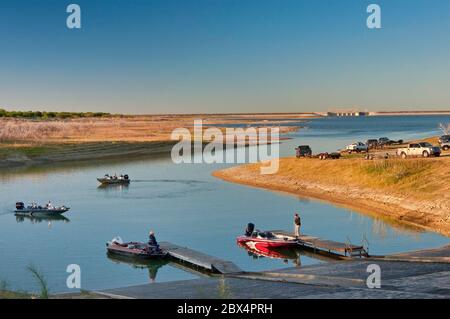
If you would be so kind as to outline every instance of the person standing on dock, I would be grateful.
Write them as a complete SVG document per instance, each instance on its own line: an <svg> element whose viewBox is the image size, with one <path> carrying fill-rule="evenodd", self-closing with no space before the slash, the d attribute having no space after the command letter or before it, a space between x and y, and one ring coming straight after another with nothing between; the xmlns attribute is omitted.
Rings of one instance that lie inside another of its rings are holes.
<svg viewBox="0 0 450 319"><path fill-rule="evenodd" d="M301 220L299 215L297 214L299 213L295 213L294 218L294 232L296 237L298 238L300 235Z"/></svg>

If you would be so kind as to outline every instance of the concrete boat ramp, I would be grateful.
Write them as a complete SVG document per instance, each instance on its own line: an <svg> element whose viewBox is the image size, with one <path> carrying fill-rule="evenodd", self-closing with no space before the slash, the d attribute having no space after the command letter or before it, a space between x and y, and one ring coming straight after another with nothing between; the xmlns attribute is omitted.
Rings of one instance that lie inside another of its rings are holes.
<svg viewBox="0 0 450 319"><path fill-rule="evenodd" d="M433 299L450 298L450 245L438 249L426 250L390 256L360 259L355 259L302 267L288 268L262 272L233 272L219 275L190 280L161 283L154 283L95 292L99 296L111 298L166 299L175 299L259 298L280 299L303 298L307 299L360 298L428 298ZM370 274L367 266L377 264L381 270L381 288L369 288L366 281Z"/></svg>

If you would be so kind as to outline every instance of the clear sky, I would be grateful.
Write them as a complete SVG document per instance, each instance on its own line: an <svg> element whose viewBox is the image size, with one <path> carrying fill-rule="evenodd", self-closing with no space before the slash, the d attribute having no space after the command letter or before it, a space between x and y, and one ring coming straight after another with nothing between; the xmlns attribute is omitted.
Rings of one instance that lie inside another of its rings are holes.
<svg viewBox="0 0 450 319"><path fill-rule="evenodd" d="M309 0L68 0L0 0L0 107L25 110L102 111L118 113L165 113L266 112L325 111L330 108L355 106L371 110L450 110L450 0ZM82 30L69 30L66 26L66 6L71 3L80 4L82 11ZM378 3L382 9L382 30L368 30L366 8L371 3Z"/></svg>

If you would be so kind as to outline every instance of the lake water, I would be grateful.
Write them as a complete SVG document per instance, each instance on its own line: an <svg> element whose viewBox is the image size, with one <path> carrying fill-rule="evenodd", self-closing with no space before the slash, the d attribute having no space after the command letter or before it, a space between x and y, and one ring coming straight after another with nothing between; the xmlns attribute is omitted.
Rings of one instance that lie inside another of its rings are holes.
<svg viewBox="0 0 450 319"><path fill-rule="evenodd" d="M323 202L298 198L290 195L226 183L211 176L211 172L228 165L185 164L174 165L169 156L153 159L137 159L125 161L111 161L86 164L34 168L23 171L2 173L0 180L0 280L5 280L11 288L33 290L37 288L26 267L32 263L42 270L53 292L66 292L67 264L79 264L82 271L82 289L104 289L146 283L153 279L158 282L193 278L197 276L171 264L154 264L149 267L134 265L106 258L105 242L119 235L125 240L146 241L149 229L155 230L158 239L190 247L234 262L245 270L263 270L294 266L296 262L305 265L324 262L304 255L288 261L266 258L253 258L235 244L235 237L241 234L246 224L252 220L261 229L291 229L293 213L300 210L302 217L302 232L344 242L360 243L364 236L369 241L371 254L385 254L441 246L450 242L447 237L394 224ZM294 139L282 143L281 155L292 155L294 145L310 143L314 152L334 151L350 142L385 136L395 139L420 138L438 134L438 122L450 122L449 116L424 116L414 117L329 118L312 120L306 124L307 128L288 135ZM12 212L16 201L44 203L50 199L56 204L66 204L72 207L65 220L43 220L17 219ZM135 180L129 187L99 188L95 178L106 174L127 172Z"/></svg>

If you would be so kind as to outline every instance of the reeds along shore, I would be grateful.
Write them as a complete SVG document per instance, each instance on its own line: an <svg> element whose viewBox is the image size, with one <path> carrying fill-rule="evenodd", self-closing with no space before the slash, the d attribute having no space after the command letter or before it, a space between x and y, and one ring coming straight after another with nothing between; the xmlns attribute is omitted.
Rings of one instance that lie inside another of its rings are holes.
<svg viewBox="0 0 450 319"><path fill-rule="evenodd" d="M171 133L178 128L193 129L195 120L202 119L206 129L209 125L215 125L220 128L224 128L231 124L246 124L259 127L282 122L285 126L281 128L286 131L292 130L294 126L289 126L288 123L294 121L298 123L299 119L310 118L299 115L288 115L292 118L274 120L266 119L266 115L255 115L248 119L243 116L231 115L160 115L138 116L111 116L59 119L25 119L0 117L0 143L65 143L70 142L74 143L116 141L140 142L159 141L170 141Z"/></svg>
<svg viewBox="0 0 450 319"><path fill-rule="evenodd" d="M67 161L90 160L95 160L103 158L120 158L126 156L164 154L170 154L171 147L177 142L171 139L172 132L179 128L186 128L192 131L195 119L202 119L204 124L204 130L212 125L224 131L228 124L242 123L254 127L262 127L269 126L282 121L284 125L280 133L285 133L299 129L298 122L302 115L293 115L296 125L292 126L287 125L289 119L272 121L266 119L266 115L254 116L250 119L242 118L231 115L153 115L151 116L105 116L97 118L80 118L44 120L32 119L0 118L0 168L35 165L43 162L47 163Z"/></svg>
<svg viewBox="0 0 450 319"><path fill-rule="evenodd" d="M314 159L281 158L279 172L273 175L261 175L259 170L260 164L251 164L234 167L214 172L213 175L226 181L273 190L289 192L296 195L321 199L385 218L420 227L449 236L450 236L450 154L443 154L442 158L412 159L403 160L398 158L388 159L367 160L358 158L322 161Z"/></svg>

